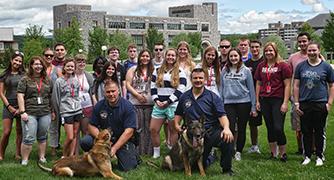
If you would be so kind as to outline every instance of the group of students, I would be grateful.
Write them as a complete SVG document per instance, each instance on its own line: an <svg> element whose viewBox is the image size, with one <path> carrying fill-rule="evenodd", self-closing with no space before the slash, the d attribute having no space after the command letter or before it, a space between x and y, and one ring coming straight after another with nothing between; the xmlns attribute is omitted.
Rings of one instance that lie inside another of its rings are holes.
<svg viewBox="0 0 334 180"><path fill-rule="evenodd" d="M301 131L304 156L303 165L308 164L311 160L312 144L313 135L317 158L316 165L321 166L324 160L323 154L326 118L332 104L334 92L333 84L334 76L331 66L325 62L320 53L320 46L310 41L310 36L306 33L300 33L297 38L300 51L290 57L288 63L281 58L276 44L272 42L266 43L261 51L261 41L241 39L237 48L233 48L228 40L221 40L219 47L220 55L215 47L210 46L205 49L200 63L196 65L192 59L189 44L182 40L175 49L171 48L164 51L164 44L155 44L153 55L146 49L141 50L137 56L137 49L134 44L130 44L127 50L129 58L122 65L119 61L119 48L108 48L108 58L98 57L93 64L93 75L85 71L86 56L82 54L76 55L74 59L66 57L66 50L64 44L56 44L54 50L48 49L44 51L44 58L36 56L31 58L28 65L28 72L26 73L23 64L23 56L20 52L13 55L9 65L1 76L0 83L0 95L4 104L3 115L3 134L0 146L0 161L4 158L13 119L17 118L16 125L16 158L22 157L21 164L27 165L33 142L37 139L39 158L40 162L46 162L45 155L47 137L52 149L51 152L54 156L59 145L60 125L64 124L66 136L63 146L63 157L79 154L78 142L80 130L84 136L89 134L88 128L97 102L105 99L105 86L109 80L116 82L119 90L119 95L126 99L134 106L136 117L136 129L140 130L138 150L139 154L148 154L156 158L160 157L160 130L164 126L166 144L169 149L177 142L179 132L175 126L174 119L179 100L183 93L192 89L192 81L191 77L193 69L203 69L205 77L205 88L214 93L222 104L229 122L229 127L234 137L235 151L234 156L235 160L240 161L246 139L246 127L249 122L251 137L251 145L249 152L260 152L257 140L258 128L262 123L262 115L267 128L267 135L272 159L279 158L282 162L287 162L286 145L286 138L284 130L285 115L288 110L289 99L293 101L293 119L299 121L300 127L295 130Z"/></svg>

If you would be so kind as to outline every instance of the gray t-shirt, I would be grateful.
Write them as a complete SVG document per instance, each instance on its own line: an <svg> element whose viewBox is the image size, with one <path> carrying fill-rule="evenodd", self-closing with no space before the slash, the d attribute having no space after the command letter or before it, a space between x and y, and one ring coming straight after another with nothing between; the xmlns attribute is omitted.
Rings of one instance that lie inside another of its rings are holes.
<svg viewBox="0 0 334 180"><path fill-rule="evenodd" d="M38 92L37 83L39 87L40 79L41 78L35 78L31 79L30 77L26 76L25 76L19 81L17 89L18 94L19 93L23 93L24 95L25 106L25 110L28 115L39 116L43 116L49 114L51 111L51 106L50 102L52 89L52 84L50 80L48 79L43 79L41 88L39 94ZM40 98L40 100L37 99Z"/></svg>
<svg viewBox="0 0 334 180"><path fill-rule="evenodd" d="M10 74L6 76L3 76L0 80L0 82L2 82L4 83L4 87L6 91L5 95L8 101L16 101L17 99L16 93L17 91L17 87L20 80L24 75L22 74Z"/></svg>

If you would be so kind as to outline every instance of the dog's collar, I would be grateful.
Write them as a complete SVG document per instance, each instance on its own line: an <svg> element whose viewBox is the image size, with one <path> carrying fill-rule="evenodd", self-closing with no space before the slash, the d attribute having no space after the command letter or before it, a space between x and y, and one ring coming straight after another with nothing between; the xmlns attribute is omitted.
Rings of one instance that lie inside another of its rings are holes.
<svg viewBox="0 0 334 180"><path fill-rule="evenodd" d="M185 129L182 134L183 137L188 146L192 147L191 141L190 143L188 136L187 135L187 129Z"/></svg>

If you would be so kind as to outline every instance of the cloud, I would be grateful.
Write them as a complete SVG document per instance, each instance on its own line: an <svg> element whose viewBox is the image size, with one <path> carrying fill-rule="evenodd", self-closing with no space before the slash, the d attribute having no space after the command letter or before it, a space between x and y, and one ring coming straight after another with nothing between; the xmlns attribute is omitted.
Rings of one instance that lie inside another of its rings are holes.
<svg viewBox="0 0 334 180"><path fill-rule="evenodd" d="M253 10L252 10L243 14L236 18L229 19L225 19L222 23L224 28L221 28L221 33L225 34L242 33L247 33L251 32L253 33L257 33L259 29L267 28L268 27L268 23L275 23L279 21L283 23L290 23L293 21L305 21L308 17L308 15L304 15L293 10L291 11L282 11L284 10L270 11L260 12Z"/></svg>
<svg viewBox="0 0 334 180"><path fill-rule="evenodd" d="M312 11L315 12L320 13L318 12L323 12L328 10L328 8L326 8L324 4L319 0L301 0L301 3L305 5L310 5L312 7Z"/></svg>

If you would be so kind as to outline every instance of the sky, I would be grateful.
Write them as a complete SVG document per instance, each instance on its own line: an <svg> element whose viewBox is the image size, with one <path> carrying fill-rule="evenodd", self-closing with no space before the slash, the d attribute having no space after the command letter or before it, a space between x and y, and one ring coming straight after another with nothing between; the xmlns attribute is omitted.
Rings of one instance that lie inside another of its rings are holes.
<svg viewBox="0 0 334 180"><path fill-rule="evenodd" d="M204 2L218 2L219 29L222 34L247 33L251 33L258 32L259 29L267 28L268 24L280 21L283 23L290 23L293 21L305 21L315 16L320 13L327 13L334 10L334 0L181 0L92 0L73 0L69 1L63 0L14 0L0 0L0 27L14 27L14 34L24 34L24 29L30 25L42 25L46 35L50 34L48 30L53 28L53 17L52 6L68 3L73 4L86 4L91 5L93 11L105 11L109 14L116 15L129 15L152 16L168 16L168 7L192 4L200 4Z"/></svg>

